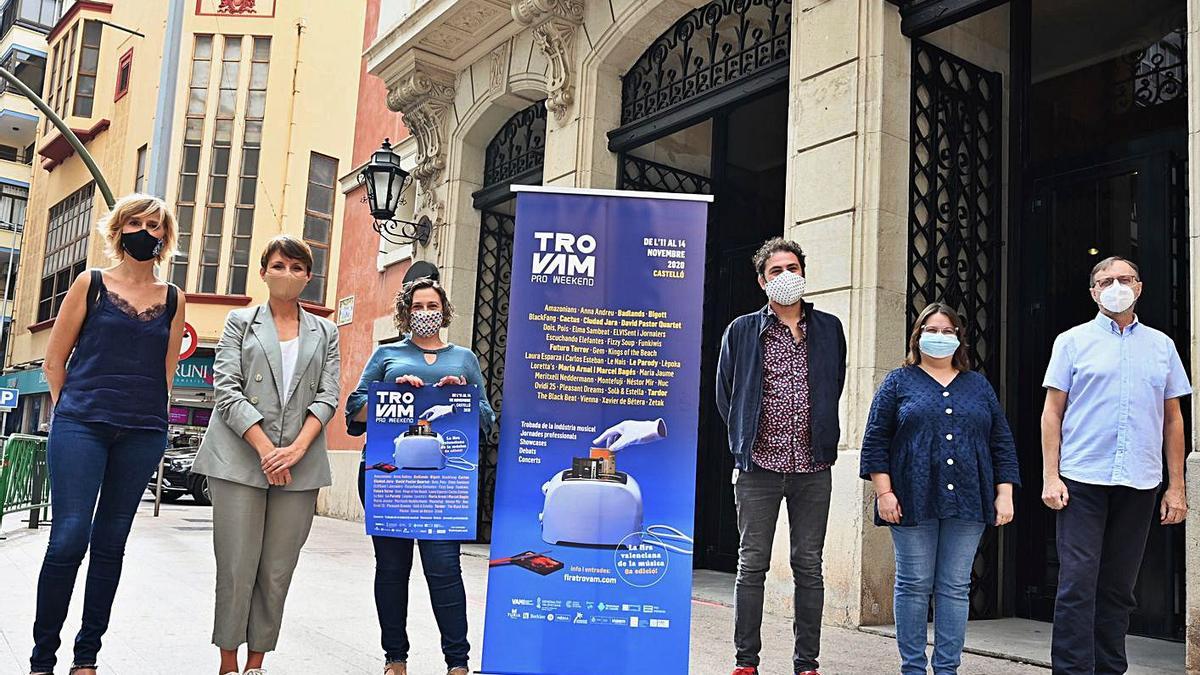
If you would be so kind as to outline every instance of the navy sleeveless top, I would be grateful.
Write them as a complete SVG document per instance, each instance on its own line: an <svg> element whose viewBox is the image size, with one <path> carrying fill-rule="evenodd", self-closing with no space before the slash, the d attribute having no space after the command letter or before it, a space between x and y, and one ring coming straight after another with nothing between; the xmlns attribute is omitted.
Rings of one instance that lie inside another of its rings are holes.
<svg viewBox="0 0 1200 675"><path fill-rule="evenodd" d="M177 305L177 288L169 284L166 302L139 313L119 296L109 293L99 270L92 270L88 310L67 368L66 379L54 414L82 422L101 423L122 428L167 431L168 396L165 360L171 328Z"/></svg>

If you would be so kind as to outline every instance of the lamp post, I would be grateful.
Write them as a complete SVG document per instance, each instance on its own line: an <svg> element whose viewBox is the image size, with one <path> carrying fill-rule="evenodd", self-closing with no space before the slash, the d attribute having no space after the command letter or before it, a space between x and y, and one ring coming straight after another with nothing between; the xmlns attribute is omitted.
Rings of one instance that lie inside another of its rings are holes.
<svg viewBox="0 0 1200 675"><path fill-rule="evenodd" d="M366 187L366 198L373 220L372 228L385 240L398 245L419 243L423 245L428 244L432 230L432 223L427 216L423 216L416 222L395 218L396 210L404 203L403 192L412 176L400 166L400 158L393 150L389 139L385 138L380 148L372 154L371 159L359 174L359 182Z"/></svg>

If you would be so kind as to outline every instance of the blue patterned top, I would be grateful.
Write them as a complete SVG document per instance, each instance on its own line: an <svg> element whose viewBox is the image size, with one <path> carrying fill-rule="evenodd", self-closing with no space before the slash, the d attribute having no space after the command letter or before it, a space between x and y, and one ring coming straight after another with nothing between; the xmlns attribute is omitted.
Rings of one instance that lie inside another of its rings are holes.
<svg viewBox="0 0 1200 675"><path fill-rule="evenodd" d="M1020 484L1016 451L1009 426L989 381L977 372L960 372L945 388L918 366L905 366L889 372L875 395L864 435L859 475L868 481L872 473L889 473L903 515L900 525L909 527L930 519L954 518L990 524L995 520L995 485L1005 483ZM875 524L888 525L876 511Z"/></svg>

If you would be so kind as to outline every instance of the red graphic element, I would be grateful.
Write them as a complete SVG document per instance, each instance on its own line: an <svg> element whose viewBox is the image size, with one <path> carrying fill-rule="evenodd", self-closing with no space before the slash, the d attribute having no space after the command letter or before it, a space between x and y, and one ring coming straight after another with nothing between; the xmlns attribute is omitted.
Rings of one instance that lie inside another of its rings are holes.
<svg viewBox="0 0 1200 675"><path fill-rule="evenodd" d="M255 0L221 0L218 9L218 13L239 14L252 14L257 13L255 6Z"/></svg>
<svg viewBox="0 0 1200 675"><path fill-rule="evenodd" d="M198 337L194 327L185 321L184 326L184 333L180 348L181 350L179 360L181 361L185 360L194 354L198 347Z"/></svg>

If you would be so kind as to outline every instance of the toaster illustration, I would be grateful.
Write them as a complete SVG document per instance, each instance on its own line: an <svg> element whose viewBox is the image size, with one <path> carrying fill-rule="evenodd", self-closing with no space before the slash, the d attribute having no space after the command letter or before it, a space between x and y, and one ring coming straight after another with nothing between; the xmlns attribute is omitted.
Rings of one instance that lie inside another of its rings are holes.
<svg viewBox="0 0 1200 675"><path fill-rule="evenodd" d="M427 421L421 420L418 424L410 426L409 430L395 439L394 448L394 464L401 469L432 470L443 470L446 466L446 458L443 452L443 442L441 436L430 427Z"/></svg>
<svg viewBox="0 0 1200 675"><path fill-rule="evenodd" d="M634 477L622 472L616 471L612 453L604 449L593 449L591 457L579 457L572 459L572 468L561 471L543 485L544 505L540 516L543 541L552 544L571 544L601 546L635 546L641 544L641 534L643 530L643 502L640 488Z"/></svg>

